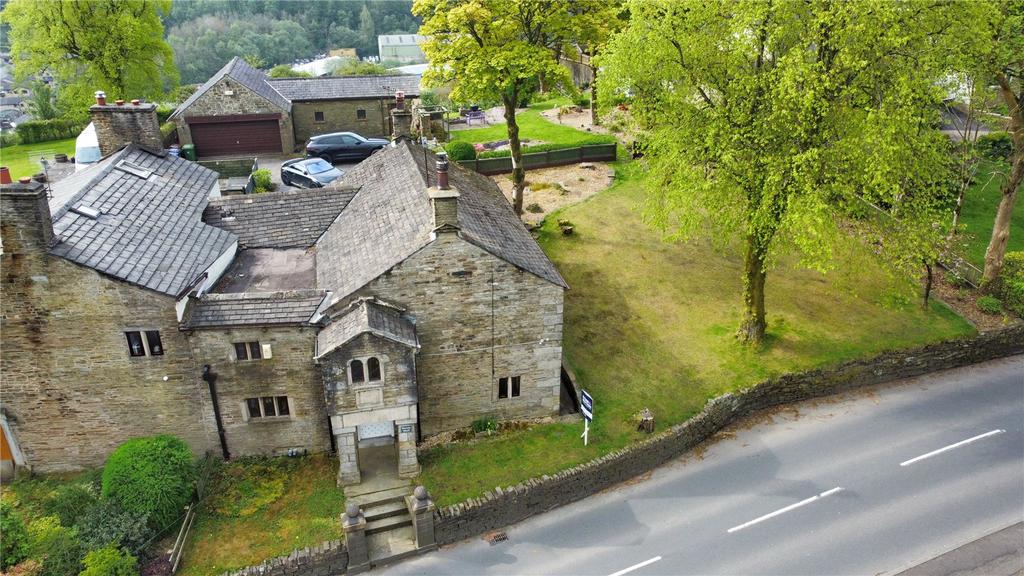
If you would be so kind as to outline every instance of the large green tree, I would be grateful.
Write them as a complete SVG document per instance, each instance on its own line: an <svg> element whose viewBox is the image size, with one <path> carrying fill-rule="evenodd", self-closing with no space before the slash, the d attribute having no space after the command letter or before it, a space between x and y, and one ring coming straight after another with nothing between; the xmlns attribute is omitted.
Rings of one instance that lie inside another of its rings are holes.
<svg viewBox="0 0 1024 576"><path fill-rule="evenodd" d="M908 243L883 239L887 233L928 230L934 202L924 197L944 191L920 184L935 174L948 175L948 148L934 127L942 94L935 81L945 74L944 44L957 31L957 5L942 1L830 0L634 0L628 3L630 23L606 49L603 93L607 98L611 87L633 96L633 111L648 130L649 194L645 216L672 239L683 240L706 233L723 242L740 239L744 252L743 315L738 336L748 343L762 342L766 329L765 286L768 272L783 251L796 250L804 265L824 270L832 264L833 237L842 232L847 219L864 213L864 209L886 211L875 242L881 250L897 250ZM909 225L884 226L890 216Z"/></svg>
<svg viewBox="0 0 1024 576"><path fill-rule="evenodd" d="M984 68L993 79L1010 118L1009 129L1013 145L1013 151L1010 157L1010 171L1004 181L989 246L986 251L983 278L986 284L991 284L1000 276L1011 230L1010 226L1014 207L1024 181L1024 0L991 0L988 4L991 10L991 46L981 57Z"/></svg>
<svg viewBox="0 0 1024 576"><path fill-rule="evenodd" d="M62 107L71 114L83 109L95 90L105 90L110 98L157 98L177 85L178 73L174 66L171 48L163 39L164 29L160 18L170 10L170 0L52 0L44 2L33 0L9 0L0 17L10 28L10 42L16 77L24 78L48 69L57 80Z"/></svg>
<svg viewBox="0 0 1024 576"><path fill-rule="evenodd" d="M571 28L567 2L560 0L415 0L412 11L424 21L420 33L430 38L423 47L430 64L424 78L428 84L436 87L453 84L451 98L456 101L485 101L500 97L503 105L513 167L514 207L517 214L522 214L525 177L516 108L528 88L542 75L549 79L565 79L568 71L557 63L554 48L569 39Z"/></svg>

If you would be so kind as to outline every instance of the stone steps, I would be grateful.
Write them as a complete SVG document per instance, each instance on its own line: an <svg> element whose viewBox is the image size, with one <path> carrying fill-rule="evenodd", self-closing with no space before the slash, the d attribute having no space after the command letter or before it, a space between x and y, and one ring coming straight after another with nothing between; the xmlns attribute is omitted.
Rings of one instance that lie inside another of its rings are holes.
<svg viewBox="0 0 1024 576"><path fill-rule="evenodd" d="M368 522L372 522L381 519L404 515L408 517L408 510L403 497L403 499L398 499L375 503L363 509L364 515Z"/></svg>
<svg viewBox="0 0 1024 576"><path fill-rule="evenodd" d="M366 531L367 535L377 534L406 527L412 525L412 518L407 512L403 515L385 517L371 521L367 520Z"/></svg>
<svg viewBox="0 0 1024 576"><path fill-rule="evenodd" d="M407 485L397 487L389 488L382 490L350 496L348 490L346 493L347 499L358 504L363 508L365 513L367 507L398 501L404 502L404 497L412 493L412 487Z"/></svg>

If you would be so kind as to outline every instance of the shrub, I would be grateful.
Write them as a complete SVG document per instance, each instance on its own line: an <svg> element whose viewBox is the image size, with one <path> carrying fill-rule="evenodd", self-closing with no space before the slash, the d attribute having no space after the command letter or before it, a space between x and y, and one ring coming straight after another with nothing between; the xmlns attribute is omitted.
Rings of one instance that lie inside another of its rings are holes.
<svg viewBox="0 0 1024 576"><path fill-rule="evenodd" d="M590 104L590 100L589 96L583 95L582 94L574 99L574 104L581 108L589 108Z"/></svg>
<svg viewBox="0 0 1024 576"><path fill-rule="evenodd" d="M160 125L161 139L165 147L177 141L177 136L176 132L177 128L175 123L171 122L166 122Z"/></svg>
<svg viewBox="0 0 1024 576"><path fill-rule="evenodd" d="M70 574L77 574L81 569L81 562L85 552L78 537L77 530L61 526L57 517L53 516L46 516L33 521L29 526L29 532L31 543L31 556L42 560L42 567L39 576L66 576Z"/></svg>
<svg viewBox="0 0 1024 576"><path fill-rule="evenodd" d="M979 297L976 301L976 305L978 309L987 314L998 314L1002 312L1002 302L996 297L987 295Z"/></svg>
<svg viewBox="0 0 1024 576"><path fill-rule="evenodd" d="M1006 307L1024 319L1024 251L1006 252L1001 278L1001 295Z"/></svg>
<svg viewBox="0 0 1024 576"><path fill-rule="evenodd" d="M1001 131L1003 132L994 132L980 136L976 139L976 146L979 153L984 157L991 160L1008 160L1012 150L1012 141L1009 132Z"/></svg>
<svg viewBox="0 0 1024 576"><path fill-rule="evenodd" d="M309 78L314 76L311 73L295 70L290 66L286 64L275 65L268 73L268 76L272 78Z"/></svg>
<svg viewBox="0 0 1024 576"><path fill-rule="evenodd" d="M252 173L254 188L257 193L263 193L273 189L273 184L270 169L259 169Z"/></svg>
<svg viewBox="0 0 1024 576"><path fill-rule="evenodd" d="M84 559L85 568L78 576L137 576L139 572L137 559L127 552L112 545L89 552Z"/></svg>
<svg viewBox="0 0 1024 576"><path fill-rule="evenodd" d="M76 525L81 542L88 548L93 549L109 545L114 545L138 552L148 541L154 532L149 528L146 514L125 509L114 501L99 501L82 516Z"/></svg>
<svg viewBox="0 0 1024 576"><path fill-rule="evenodd" d="M0 134L0 147L6 147L15 146L19 144L20 140L16 132L8 132Z"/></svg>
<svg viewBox="0 0 1024 576"><path fill-rule="evenodd" d="M63 526L69 527L74 525L80 517L84 515L96 502L96 496L87 484L78 483L60 485L46 500L43 504L43 508L46 514L57 516Z"/></svg>
<svg viewBox="0 0 1024 576"><path fill-rule="evenodd" d="M181 85L173 91L172 96L175 102L182 103L194 94L200 86L199 84L188 84L186 85Z"/></svg>
<svg viewBox="0 0 1024 576"><path fill-rule="evenodd" d="M14 511L12 507L8 502L0 500L0 569L5 570L25 559L29 553L29 536L21 519Z"/></svg>
<svg viewBox="0 0 1024 576"><path fill-rule="evenodd" d="M477 154L473 145L467 142L461 141L454 141L449 143L445 146L445 150L449 157L453 161L458 161L473 160L477 158Z"/></svg>
<svg viewBox="0 0 1024 576"><path fill-rule="evenodd" d="M21 144L28 144L76 137L88 123L75 119L58 118L50 120L34 120L21 123L15 128Z"/></svg>
<svg viewBox="0 0 1024 576"><path fill-rule="evenodd" d="M472 422L472 428L475 433L492 432L497 430L497 425L496 418L492 416L488 416L476 420Z"/></svg>
<svg viewBox="0 0 1024 576"><path fill-rule="evenodd" d="M525 211L532 213L539 213L543 212L543 208L537 203L531 203L525 207Z"/></svg>
<svg viewBox="0 0 1024 576"><path fill-rule="evenodd" d="M161 529L169 525L179 517L192 494L194 475L194 459L191 450L182 440L170 435L158 435L129 440L117 448L109 457L104 468L102 483L102 496L119 503L127 510L147 514L150 527Z"/></svg>
<svg viewBox="0 0 1024 576"><path fill-rule="evenodd" d="M166 123L168 120L170 115L175 111L176 107L168 104L159 104L156 109L157 117L160 124Z"/></svg>

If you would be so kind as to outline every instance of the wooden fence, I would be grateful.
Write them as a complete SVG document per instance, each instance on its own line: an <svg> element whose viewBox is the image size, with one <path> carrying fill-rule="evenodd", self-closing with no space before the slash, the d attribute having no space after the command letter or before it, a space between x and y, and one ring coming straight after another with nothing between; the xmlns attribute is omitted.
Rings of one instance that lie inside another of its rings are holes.
<svg viewBox="0 0 1024 576"><path fill-rule="evenodd" d="M564 149L522 154L523 163L526 170L573 164L591 161L615 161L617 153L617 144L611 144L590 145ZM513 172L511 157L500 157L458 161L460 165L485 175L492 175Z"/></svg>

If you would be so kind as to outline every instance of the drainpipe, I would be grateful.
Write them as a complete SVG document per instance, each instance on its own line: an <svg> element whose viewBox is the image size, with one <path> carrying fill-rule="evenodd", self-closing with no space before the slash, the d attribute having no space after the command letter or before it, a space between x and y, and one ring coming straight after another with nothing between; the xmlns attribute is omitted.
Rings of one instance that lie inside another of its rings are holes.
<svg viewBox="0 0 1024 576"><path fill-rule="evenodd" d="M224 460L230 459L230 454L227 443L224 427L222 421L216 387L217 374L213 372L210 365L207 364L203 366L202 375L202 379L207 382L209 389L213 407L216 424Z"/></svg>

